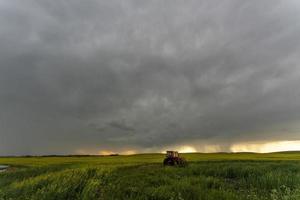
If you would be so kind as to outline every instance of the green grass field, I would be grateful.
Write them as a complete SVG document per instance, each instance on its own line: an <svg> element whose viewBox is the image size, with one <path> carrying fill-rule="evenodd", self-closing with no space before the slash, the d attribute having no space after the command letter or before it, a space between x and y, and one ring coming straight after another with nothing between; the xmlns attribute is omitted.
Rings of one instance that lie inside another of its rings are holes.
<svg viewBox="0 0 300 200"><path fill-rule="evenodd" d="M190 164L186 167L165 167L161 164L164 157L162 154L145 154L128 156L94 157L16 157L0 158L0 164L11 166L8 171L0 173L0 200L58 200L62 199L77 200L123 200L161 200L191 200L195 199L208 200L244 200L248 199L296 200L300 200L300 153L289 153L255 154L250 153L228 154L224 153L212 154L183 154Z"/></svg>

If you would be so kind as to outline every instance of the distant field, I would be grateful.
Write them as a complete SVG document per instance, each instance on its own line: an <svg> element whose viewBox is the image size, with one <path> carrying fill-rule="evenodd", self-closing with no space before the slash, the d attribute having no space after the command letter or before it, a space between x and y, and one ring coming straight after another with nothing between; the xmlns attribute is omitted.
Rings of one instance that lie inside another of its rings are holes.
<svg viewBox="0 0 300 200"><path fill-rule="evenodd" d="M84 157L0 157L0 165L10 165L9 170L0 173L0 200L57 200L61 199L78 200L123 200L191 200L195 199L204 200L244 200L248 199L259 200L300 200L300 153L296 152L290 153L284 153L260 154L246 153L230 154L226 153L208 154L197 153L193 154L183 154L190 164L186 167L165 167L161 164L164 157L162 154L144 154L128 156Z"/></svg>

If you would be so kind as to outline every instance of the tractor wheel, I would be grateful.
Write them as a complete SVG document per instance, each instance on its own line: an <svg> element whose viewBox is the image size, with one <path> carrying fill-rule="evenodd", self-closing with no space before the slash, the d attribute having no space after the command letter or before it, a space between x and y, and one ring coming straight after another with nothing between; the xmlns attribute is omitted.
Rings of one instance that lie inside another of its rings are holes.
<svg viewBox="0 0 300 200"><path fill-rule="evenodd" d="M174 166L175 164L174 160L170 158L165 158L163 163L166 167L166 165L170 166Z"/></svg>
<svg viewBox="0 0 300 200"><path fill-rule="evenodd" d="M182 167L186 167L188 163L187 162L184 158L179 158L177 163L178 165L178 166Z"/></svg>

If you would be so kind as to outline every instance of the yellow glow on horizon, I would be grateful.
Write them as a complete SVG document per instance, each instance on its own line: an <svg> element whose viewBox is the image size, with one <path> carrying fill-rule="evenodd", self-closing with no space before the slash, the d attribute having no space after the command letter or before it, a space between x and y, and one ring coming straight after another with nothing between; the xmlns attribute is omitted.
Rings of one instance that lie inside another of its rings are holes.
<svg viewBox="0 0 300 200"><path fill-rule="evenodd" d="M100 150L92 149L80 149L76 150L75 154L90 155L110 155L114 154L127 155L131 155L141 153L149 153L160 152L165 154L167 150L172 150L177 151L180 153L192 153L196 152L209 153L213 153L225 151L230 152L251 152L264 153L284 151L300 151L300 140L293 141L277 141L263 142L259 141L253 142L244 142L232 144L229 148L223 148L218 144L204 144L201 142L196 145L195 143L191 144L187 144L175 146L169 146L160 149L156 148L148 149L141 149L140 151L136 149L124 149L117 151L112 150L114 149L104 149Z"/></svg>
<svg viewBox="0 0 300 200"><path fill-rule="evenodd" d="M127 150L120 153L123 155L132 155L138 153L136 151L132 150Z"/></svg>
<svg viewBox="0 0 300 200"><path fill-rule="evenodd" d="M190 153L197 152L197 151L194 147L190 146L184 146L180 147L178 151L180 152L178 153Z"/></svg>
<svg viewBox="0 0 300 200"><path fill-rule="evenodd" d="M132 155L137 153L137 152L133 150L129 150L121 151L120 153L118 152L107 150L102 150L97 153L100 155L111 155L115 154L128 155Z"/></svg>
<svg viewBox="0 0 300 200"><path fill-rule="evenodd" d="M220 152L221 150L220 146L218 145L201 145L198 150L200 151L198 152L209 153L213 153Z"/></svg>
<svg viewBox="0 0 300 200"><path fill-rule="evenodd" d="M171 150L178 151L180 153L193 153L198 151L194 148L195 147L184 145L186 146L171 146L162 150L160 153L164 154L167 152L165 151Z"/></svg>
<svg viewBox="0 0 300 200"><path fill-rule="evenodd" d="M99 155L109 155L116 154L116 152L111 151L107 150L103 150L99 152Z"/></svg>
<svg viewBox="0 0 300 200"><path fill-rule="evenodd" d="M300 149L300 140L296 140L298 141L279 141L275 142L257 143L245 143L235 144L230 147L230 150L233 152L251 152L266 153L270 152L287 151L299 151Z"/></svg>

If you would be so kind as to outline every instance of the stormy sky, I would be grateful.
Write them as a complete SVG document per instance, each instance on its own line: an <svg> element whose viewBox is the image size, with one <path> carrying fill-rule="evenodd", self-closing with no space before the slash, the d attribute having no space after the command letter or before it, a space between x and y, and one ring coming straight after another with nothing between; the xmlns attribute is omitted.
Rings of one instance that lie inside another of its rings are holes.
<svg viewBox="0 0 300 200"><path fill-rule="evenodd" d="M300 140L300 4L298 0L253 0L249 1L233 0L218 1L204 0L152 0L148 1L64 0L53 1L49 0L0 0L0 155L92 153L103 151L121 152L125 151L144 152L158 152L167 147L187 145L201 151L205 145L212 145L220 151L229 151L232 145L244 142L287 141Z"/></svg>

